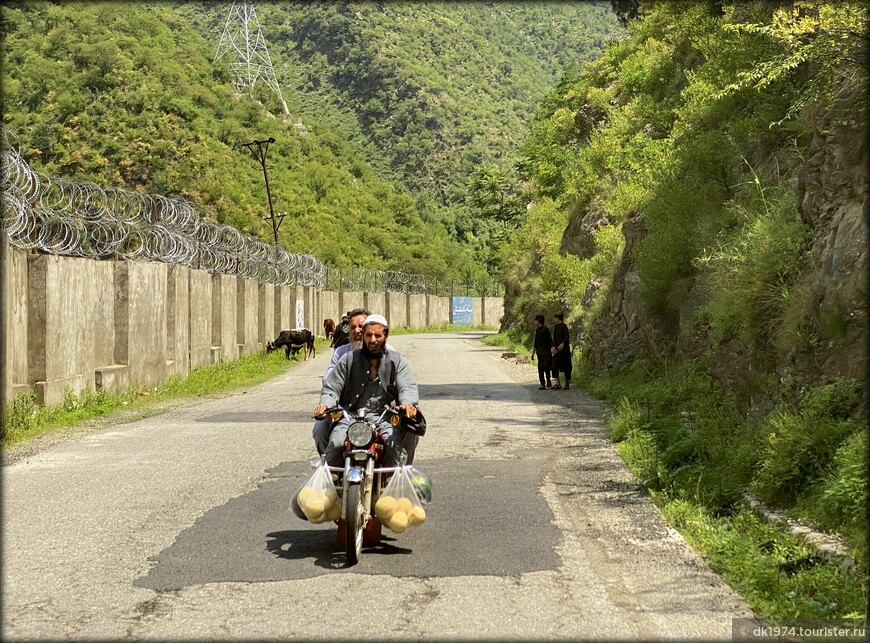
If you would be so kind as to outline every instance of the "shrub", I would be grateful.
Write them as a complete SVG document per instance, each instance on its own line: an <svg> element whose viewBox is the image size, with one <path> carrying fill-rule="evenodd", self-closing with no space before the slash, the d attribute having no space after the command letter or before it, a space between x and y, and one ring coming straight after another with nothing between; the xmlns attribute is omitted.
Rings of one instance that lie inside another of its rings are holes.
<svg viewBox="0 0 870 643"><path fill-rule="evenodd" d="M853 380L842 379L810 391L804 395L798 410L782 405L773 412L767 422L767 433L760 460L760 468L752 483L752 489L769 500L784 504L791 504L829 469L831 460L844 440L859 431L858 423L847 419L858 403L860 390L858 383Z"/></svg>
<svg viewBox="0 0 870 643"><path fill-rule="evenodd" d="M821 494L836 522L842 524L866 525L868 496L867 462L868 458L868 437L866 431L858 431L846 439L835 454L832 470L825 479L824 490Z"/></svg>
<svg viewBox="0 0 870 643"><path fill-rule="evenodd" d="M797 211L794 194L783 188L771 194L764 188L758 187L755 199L747 203L731 202L730 208L736 221L743 224L732 233L722 236L714 250L695 262L696 267L709 269L710 296L700 313L710 324L712 338L719 343L736 336L749 346L765 345L781 327L782 313L790 293L789 284L800 269L806 232Z"/></svg>
<svg viewBox="0 0 870 643"><path fill-rule="evenodd" d="M643 428L647 426L644 422L643 414L638 405L632 402L627 397L623 397L617 402L615 412L609 420L609 424L611 432L610 437L611 441L618 442L625 440L632 429Z"/></svg>

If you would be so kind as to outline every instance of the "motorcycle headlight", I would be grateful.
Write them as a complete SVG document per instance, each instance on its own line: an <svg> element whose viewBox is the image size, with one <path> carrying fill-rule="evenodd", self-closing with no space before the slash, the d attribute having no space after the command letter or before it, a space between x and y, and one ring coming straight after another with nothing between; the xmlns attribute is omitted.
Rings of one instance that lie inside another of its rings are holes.
<svg viewBox="0 0 870 643"><path fill-rule="evenodd" d="M372 430L365 422L355 422L349 426L347 435L350 443L355 447L364 447L372 440Z"/></svg>

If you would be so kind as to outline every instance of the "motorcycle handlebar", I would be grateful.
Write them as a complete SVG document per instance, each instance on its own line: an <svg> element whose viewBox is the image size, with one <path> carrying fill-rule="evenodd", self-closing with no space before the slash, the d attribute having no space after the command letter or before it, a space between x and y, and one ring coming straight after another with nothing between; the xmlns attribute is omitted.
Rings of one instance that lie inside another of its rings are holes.
<svg viewBox="0 0 870 643"><path fill-rule="evenodd" d="M352 414L344 408L338 405L337 405L327 409L323 414L319 415L315 414L311 416L313 419L320 420L327 418L333 413L340 410L344 415L352 416ZM397 414L403 417L407 417L407 414L403 408L386 405L385 406L383 411L376 421L379 422L385 418L388 414L393 413Z"/></svg>

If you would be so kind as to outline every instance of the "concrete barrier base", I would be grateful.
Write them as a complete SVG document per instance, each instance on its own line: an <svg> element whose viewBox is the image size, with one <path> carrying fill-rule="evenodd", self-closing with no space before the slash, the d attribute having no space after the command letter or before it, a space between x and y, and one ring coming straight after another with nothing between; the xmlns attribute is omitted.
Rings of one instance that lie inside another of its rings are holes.
<svg viewBox="0 0 870 643"><path fill-rule="evenodd" d="M37 381L34 386L40 403L44 405L58 405L63 403L66 388L68 387L77 394L88 388L86 378L81 375L77 374L54 380L48 381Z"/></svg>
<svg viewBox="0 0 870 643"><path fill-rule="evenodd" d="M110 394L115 394L127 390L129 383L128 365L119 364L99 368L95 370L95 387L97 391L103 390Z"/></svg>

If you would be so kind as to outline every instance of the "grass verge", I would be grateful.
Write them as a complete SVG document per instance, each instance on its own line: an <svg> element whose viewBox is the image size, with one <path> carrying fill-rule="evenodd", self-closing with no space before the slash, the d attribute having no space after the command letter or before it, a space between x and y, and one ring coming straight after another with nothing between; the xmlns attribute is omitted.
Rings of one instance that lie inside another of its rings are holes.
<svg viewBox="0 0 870 643"><path fill-rule="evenodd" d="M861 573L867 568L866 512L854 507L866 494L866 468L858 475L856 462L866 462L866 446L856 418L858 397L854 382L839 379L806 392L802 397L777 406L766 418L747 423L746 409L724 390L713 387L702 363L658 365L637 363L621 371L612 371L609 378L597 378L581 372L578 379L582 387L613 404L614 412L610 420L611 438L634 476L645 486L665 517L729 584L745 598L757 613L773 622L794 618L821 619L863 618L868 593ZM742 491L748 488L767 501L792 513L815 511L813 516L824 527L851 535L855 565L847 569L839 559L825 560L812 546L758 517L742 500Z"/></svg>
<svg viewBox="0 0 870 643"><path fill-rule="evenodd" d="M508 335L504 333L499 333L482 338L484 339L480 340L486 345L493 346L502 347L511 352L515 352L519 355L530 355L531 353L530 349L513 339Z"/></svg>
<svg viewBox="0 0 870 643"><path fill-rule="evenodd" d="M390 328L390 335L400 335L426 333L447 333L477 331L492 331L497 330L492 327L484 324L472 325L458 325L446 323L445 324L431 325L421 328Z"/></svg>

